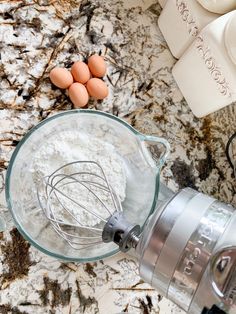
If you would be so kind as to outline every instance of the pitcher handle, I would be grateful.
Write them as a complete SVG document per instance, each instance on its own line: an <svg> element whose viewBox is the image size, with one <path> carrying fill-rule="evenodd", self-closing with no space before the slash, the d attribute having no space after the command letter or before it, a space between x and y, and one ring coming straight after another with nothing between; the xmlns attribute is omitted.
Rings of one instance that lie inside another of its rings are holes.
<svg viewBox="0 0 236 314"><path fill-rule="evenodd" d="M160 157L158 159L153 156L152 156L156 163L159 168L162 167L166 160L170 152L170 146L169 142L165 139L160 137L149 135L140 134L140 140L144 142L148 142L154 145L158 144L162 144L163 145L165 149L162 153Z"/></svg>

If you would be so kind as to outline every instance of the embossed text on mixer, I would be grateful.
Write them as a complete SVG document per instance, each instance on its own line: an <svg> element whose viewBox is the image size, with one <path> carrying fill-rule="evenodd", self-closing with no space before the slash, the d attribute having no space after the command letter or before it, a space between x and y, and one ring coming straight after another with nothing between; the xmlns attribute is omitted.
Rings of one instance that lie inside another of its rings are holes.
<svg viewBox="0 0 236 314"><path fill-rule="evenodd" d="M175 269L168 291L168 296L175 294L176 298L176 291L179 291L178 298L184 310L188 310L193 296L197 288L203 272L210 258L213 249L219 237L223 232L232 214L231 208L226 209L218 205L217 206L213 203L206 211L195 231L192 234Z"/></svg>
<svg viewBox="0 0 236 314"><path fill-rule="evenodd" d="M213 229L213 224L209 224L211 225L205 225L201 226L203 227L198 240L193 250L189 250L189 248L186 249L187 253L188 253L185 258L184 262L185 266L183 272L188 276L192 275L193 268L198 260L205 259L204 255L208 253L205 251L206 252L203 251L204 247L205 247L213 241L212 235Z"/></svg>

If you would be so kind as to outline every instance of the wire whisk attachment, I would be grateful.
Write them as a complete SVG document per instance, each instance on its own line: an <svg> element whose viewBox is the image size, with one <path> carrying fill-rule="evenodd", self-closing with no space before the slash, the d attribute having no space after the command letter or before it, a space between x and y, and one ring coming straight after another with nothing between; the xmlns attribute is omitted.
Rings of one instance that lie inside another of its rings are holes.
<svg viewBox="0 0 236 314"><path fill-rule="evenodd" d="M104 227L111 216L116 212L122 212L122 207L120 201L111 187L103 170L99 163L92 161L74 161L60 167L51 174L42 178L37 190L37 196L40 206L49 222L56 232L73 248L79 250L95 246L102 243L102 234Z"/></svg>

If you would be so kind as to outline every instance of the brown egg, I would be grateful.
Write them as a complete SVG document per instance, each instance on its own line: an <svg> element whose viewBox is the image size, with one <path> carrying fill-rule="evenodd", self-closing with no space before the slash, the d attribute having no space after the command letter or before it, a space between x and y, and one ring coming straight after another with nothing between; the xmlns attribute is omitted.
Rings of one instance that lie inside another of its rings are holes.
<svg viewBox="0 0 236 314"><path fill-rule="evenodd" d="M79 83L76 82L71 85L69 89L69 96L74 106L74 108L80 108L86 106L86 105L88 102L89 98L88 93L85 86L83 84Z"/></svg>
<svg viewBox="0 0 236 314"><path fill-rule="evenodd" d="M88 66L90 70L93 75L93 76L98 77L103 77L106 73L106 65L104 60L103 57L100 56L96 54L88 58Z"/></svg>
<svg viewBox="0 0 236 314"><path fill-rule="evenodd" d="M89 80L86 85L89 95L96 99L103 99L108 96L108 89L107 85L100 79L98 78L93 78Z"/></svg>
<svg viewBox="0 0 236 314"><path fill-rule="evenodd" d="M52 69L49 76L52 83L56 86L62 89L65 89L69 87L73 82L73 78L71 72L64 68L54 67L56 68Z"/></svg>
<svg viewBox="0 0 236 314"><path fill-rule="evenodd" d="M75 80L76 81L80 83L85 84L90 78L90 72L88 66L84 62L78 61L74 63L71 69L71 72Z"/></svg>

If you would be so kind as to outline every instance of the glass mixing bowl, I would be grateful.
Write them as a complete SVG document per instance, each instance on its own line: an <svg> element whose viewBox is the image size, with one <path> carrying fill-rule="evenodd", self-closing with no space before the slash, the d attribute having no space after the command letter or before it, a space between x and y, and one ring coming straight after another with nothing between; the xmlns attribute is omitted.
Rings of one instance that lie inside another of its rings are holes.
<svg viewBox="0 0 236 314"><path fill-rule="evenodd" d="M36 154L38 150L42 149L48 139L53 137L61 132L70 131L82 133L86 134L89 138L102 137L104 142L110 142L115 148L115 150L124 161L126 178L126 196L122 204L125 217L130 221L143 226L146 220L155 208L159 189L159 176L160 170L166 158L169 148L168 142L164 139L152 136L147 136L138 132L123 120L109 114L92 110L73 110L58 114L46 119L28 132L17 146L11 158L6 177L6 200L16 226L23 236L33 245L38 249L49 255L67 261L86 262L105 258L118 252L117 246L111 242L107 244L103 243L87 250L78 250L74 249L62 238L55 231L40 208L36 193L37 188L30 170Z"/></svg>

